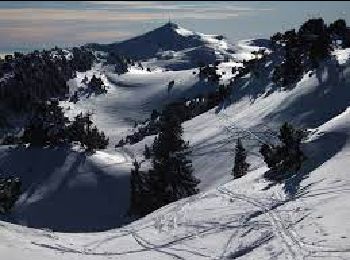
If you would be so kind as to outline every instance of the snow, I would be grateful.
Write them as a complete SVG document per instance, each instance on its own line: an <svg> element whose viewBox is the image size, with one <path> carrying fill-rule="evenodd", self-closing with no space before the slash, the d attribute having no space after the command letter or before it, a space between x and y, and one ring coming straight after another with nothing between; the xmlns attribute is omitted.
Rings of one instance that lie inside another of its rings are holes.
<svg viewBox="0 0 350 260"><path fill-rule="evenodd" d="M112 154L108 151L98 151L94 156L86 156L80 152L62 148L58 149L20 148L5 149L7 147L0 149L0 158L2 173L15 173L23 180L23 192L16 205L16 210L11 216L13 223L18 223L38 228L48 228L56 230L75 231L103 230L118 226L126 220L123 216L128 208L128 197L129 173L132 161L128 153L121 151L117 154ZM111 208L111 204L117 205Z"/></svg>
<svg viewBox="0 0 350 260"><path fill-rule="evenodd" d="M345 48L347 49L340 49L333 51L333 56L334 54L337 59L339 63L339 64L343 64L347 62L348 62L348 61L350 57L350 48Z"/></svg>
<svg viewBox="0 0 350 260"><path fill-rule="evenodd" d="M216 39L217 35L208 35L201 33L198 34L202 37L202 39L210 44L214 45L215 46L220 49L227 50L229 46L227 42L224 40L222 40Z"/></svg>
<svg viewBox="0 0 350 260"><path fill-rule="evenodd" d="M280 90L271 81L269 76L276 61L272 53L260 70L263 77L257 78L249 74L238 82L229 101L184 123L184 139L189 141L192 152L192 161L196 176L201 180L199 194L174 202L132 223L126 216L129 200L129 173L134 159L141 160L144 146L152 143L154 136L149 136L139 143L114 149L116 142L134 131L133 122L145 119L148 113L172 100L193 96L214 89L211 85L199 82L198 75L192 74L199 68L184 66L192 61L184 59L186 53L198 54L198 45L180 50L173 50L177 55L167 61L157 58L151 58L141 63L152 68L150 72L131 66L124 75L116 75L110 67L96 64L91 71L80 73L69 82L71 91L83 86L81 80L86 76L90 79L94 73L101 78L107 87L108 94L81 96L77 103L61 102L66 114L71 118L81 111L93 111L93 122L111 139L108 148L86 157L79 149L52 149L0 147L0 168L2 172L15 173L23 179L24 192L17 203L14 213L7 219L0 220L0 258L17 260L28 259L198 259L350 259L349 189L350 179L347 169L350 165L350 134L349 49L333 51L336 58L343 67L343 71L336 71L336 60L324 62L310 77L307 72L292 90ZM266 131L276 131L284 120L309 129L310 135L303 145L309 159L297 175L287 180L285 184L272 185L262 177L267 169L258 151L262 141L275 142L275 138ZM230 60L219 64L219 72L226 72L224 80L232 79L231 67L242 67L242 59L250 59L251 51L267 48L267 42L260 39L241 41L234 45L235 51ZM244 137L243 144L248 150L249 173L240 179L232 180L235 139ZM178 27L170 29L184 37L199 36L221 53L228 53L222 40ZM164 70L169 65L177 63L180 59L184 63L175 70ZM175 81L173 90L168 93L168 82ZM150 166L147 161L142 165L145 169Z"/></svg>
<svg viewBox="0 0 350 260"><path fill-rule="evenodd" d="M128 69L128 74L139 74L143 75L148 74L152 74L161 72L164 71L159 68L157 68L151 71L149 71L136 67L131 67L129 68Z"/></svg>
<svg viewBox="0 0 350 260"><path fill-rule="evenodd" d="M179 34L183 36L191 36L195 34L195 33L191 31L184 28L179 27L174 30Z"/></svg>
<svg viewBox="0 0 350 260"><path fill-rule="evenodd" d="M266 53L270 53L266 43L267 40L257 40L250 39L246 40L242 40L237 42L233 49L236 53L232 56L237 60L241 61L246 60L250 60L256 57L250 53L254 51L265 50Z"/></svg>
<svg viewBox="0 0 350 260"><path fill-rule="evenodd" d="M152 64L152 59L157 58L156 63L164 68L172 70L184 70L198 67L198 62L210 63L214 63L216 59L229 60L232 58L232 47L225 39L218 38L218 35L209 35L188 30L172 23L168 23L161 27L147 33L119 43L114 43L106 45L95 45L102 50L112 50L137 60L141 60L147 64Z"/></svg>

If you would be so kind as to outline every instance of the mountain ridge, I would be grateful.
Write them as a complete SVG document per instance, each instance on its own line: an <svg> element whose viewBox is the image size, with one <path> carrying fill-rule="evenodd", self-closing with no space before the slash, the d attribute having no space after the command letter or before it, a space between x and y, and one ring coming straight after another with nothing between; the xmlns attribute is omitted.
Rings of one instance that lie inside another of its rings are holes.
<svg viewBox="0 0 350 260"><path fill-rule="evenodd" d="M160 27L141 35L119 42L107 44L90 43L87 46L100 51L114 52L122 56L138 60L147 59L155 57L157 53L164 51L184 51L185 49L198 48L206 46L215 51L215 49L211 43L210 45L210 37L215 41L224 41L224 37L218 35L208 36L204 34L196 33L183 28L176 24L169 22Z"/></svg>

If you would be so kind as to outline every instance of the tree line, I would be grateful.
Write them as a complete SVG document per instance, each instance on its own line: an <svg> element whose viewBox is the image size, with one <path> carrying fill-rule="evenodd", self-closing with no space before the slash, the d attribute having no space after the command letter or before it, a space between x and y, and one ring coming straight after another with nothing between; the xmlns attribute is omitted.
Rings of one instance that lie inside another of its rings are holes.
<svg viewBox="0 0 350 260"><path fill-rule="evenodd" d="M66 83L70 78L75 78L77 71L83 72L91 69L95 57L91 51L83 47L74 47L70 56L61 49L56 47L50 51L49 50L37 51L27 54L15 53L14 57L4 60L0 60L0 75L10 75L5 79L0 81L0 99L2 104L7 108L19 113L23 112L30 111L36 102L43 101L53 98L66 99L70 89Z"/></svg>
<svg viewBox="0 0 350 260"><path fill-rule="evenodd" d="M176 101L169 103L170 106L174 106L179 112L179 117L182 122L189 120L215 107L225 100L229 95L231 88L230 86L221 85L217 85L215 92L208 93L200 95L195 98L190 99L186 99L182 101ZM125 139L121 139L114 147L122 147L126 144L134 144L139 142L148 136L155 135L159 132L160 125L159 122L159 116L162 112L154 109L151 114L149 118L139 124L135 124L136 131L132 134L126 136Z"/></svg>
<svg viewBox="0 0 350 260"><path fill-rule="evenodd" d="M295 83L300 80L305 72L317 68L322 60L329 58L332 50L336 47L346 48L350 46L350 28L347 27L345 20L339 19L327 26L322 18L310 19L300 26L299 30L294 29L287 31L284 33L278 32L271 37L271 46L274 51L280 52L283 58L281 63L275 67L272 78L274 83L286 88L292 88Z"/></svg>
<svg viewBox="0 0 350 260"><path fill-rule="evenodd" d="M73 142L79 142L82 148L89 152L92 152L97 149L104 149L108 144L108 140L103 131L99 131L96 126L93 125L91 118L92 114L90 113L76 115L73 121L64 116L64 113L56 100L49 101L37 103L33 113L28 124L25 128L22 136L20 140L23 143L35 146L54 146L71 144Z"/></svg>

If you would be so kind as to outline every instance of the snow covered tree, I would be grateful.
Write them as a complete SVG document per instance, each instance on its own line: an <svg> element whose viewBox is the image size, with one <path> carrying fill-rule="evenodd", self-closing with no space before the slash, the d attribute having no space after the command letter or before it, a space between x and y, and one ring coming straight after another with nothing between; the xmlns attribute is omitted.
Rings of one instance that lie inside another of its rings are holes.
<svg viewBox="0 0 350 260"><path fill-rule="evenodd" d="M246 151L244 148L240 139L238 139L237 142L235 149L235 162L234 167L232 173L234 177L235 178L239 178L245 175L246 175L248 169L250 165L250 164L246 162L246 155L247 157Z"/></svg>
<svg viewBox="0 0 350 260"><path fill-rule="evenodd" d="M278 137L282 143L276 146L265 144L261 146L260 152L264 158L265 163L267 164L270 169L265 175L265 177L272 180L279 181L284 179L296 173L300 169L302 164L306 159L306 157L301 149L301 142L306 135L305 131L298 129L294 129L292 125L286 122L282 126Z"/></svg>
<svg viewBox="0 0 350 260"><path fill-rule="evenodd" d="M0 177L0 213L2 214L6 214L10 212L18 198L19 198L21 191L21 182L19 178L17 177Z"/></svg>

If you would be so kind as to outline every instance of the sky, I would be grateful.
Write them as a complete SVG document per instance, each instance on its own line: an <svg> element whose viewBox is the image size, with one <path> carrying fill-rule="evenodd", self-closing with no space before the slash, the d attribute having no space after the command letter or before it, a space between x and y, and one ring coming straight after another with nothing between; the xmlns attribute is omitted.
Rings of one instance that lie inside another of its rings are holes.
<svg viewBox="0 0 350 260"><path fill-rule="evenodd" d="M340 18L345 19L350 26L350 2L346 1L288 1L284 2L254 1L110 1L42 1L2 1L0 5L0 52L17 50L50 48L56 45L61 47L68 46L76 46L90 42L107 43L121 41L146 32L162 25L169 20L176 23L180 26L191 30L211 34L218 34L226 36L232 42L243 39L258 38L266 38L278 31L283 31L300 26L305 20L314 17L322 17L328 23Z"/></svg>

